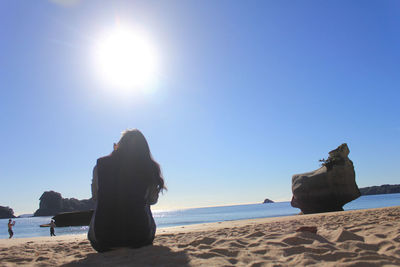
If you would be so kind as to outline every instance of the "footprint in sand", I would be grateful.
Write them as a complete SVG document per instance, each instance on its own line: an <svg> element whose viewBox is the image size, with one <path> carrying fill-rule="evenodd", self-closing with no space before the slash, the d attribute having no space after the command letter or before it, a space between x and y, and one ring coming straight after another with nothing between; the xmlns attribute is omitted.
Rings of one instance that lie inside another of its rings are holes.
<svg viewBox="0 0 400 267"><path fill-rule="evenodd" d="M264 233L260 231L256 231L256 232L250 234L244 237L249 238L260 237L265 235Z"/></svg>
<svg viewBox="0 0 400 267"><path fill-rule="evenodd" d="M248 265L250 267L259 267L270 266L265 262L261 261L259 262L255 262Z"/></svg>
<svg viewBox="0 0 400 267"><path fill-rule="evenodd" d="M229 247L233 247L242 248L246 247L246 246L239 243L235 241L231 242L229 242L228 245Z"/></svg>
<svg viewBox="0 0 400 267"><path fill-rule="evenodd" d="M206 253L200 253L195 255L198 257L204 259L208 259L214 257L221 257L221 255L214 253L208 252L204 252Z"/></svg>
<svg viewBox="0 0 400 267"><path fill-rule="evenodd" d="M210 249L213 247L209 245L207 245L202 244L197 247L200 249Z"/></svg>
<svg viewBox="0 0 400 267"><path fill-rule="evenodd" d="M356 228L352 229L349 229L349 231L354 233L364 230L363 228Z"/></svg>
<svg viewBox="0 0 400 267"><path fill-rule="evenodd" d="M283 239L282 242L285 243L289 245L296 245L307 244L311 244L315 241L311 239L307 239L297 236L292 236Z"/></svg>
<svg viewBox="0 0 400 267"><path fill-rule="evenodd" d="M249 251L252 253L262 255L266 254L267 250L265 249L256 249L258 250Z"/></svg>
<svg viewBox="0 0 400 267"><path fill-rule="evenodd" d="M238 261L237 259L233 258L229 258L227 259L231 264L235 265Z"/></svg>
<svg viewBox="0 0 400 267"><path fill-rule="evenodd" d="M248 242L238 239L239 240L235 240L240 244L241 244L245 246L248 245Z"/></svg>
<svg viewBox="0 0 400 267"><path fill-rule="evenodd" d="M341 251L335 251L331 253L325 253L321 255L309 255L315 257L315 259L317 259L325 261L337 261L337 259L355 259L358 255L358 253Z"/></svg>
<svg viewBox="0 0 400 267"><path fill-rule="evenodd" d="M388 235L380 234L374 234L375 237L376 235L376 237L385 239L387 236Z"/></svg>
<svg viewBox="0 0 400 267"><path fill-rule="evenodd" d="M224 256L232 257L236 257L237 256L239 252L234 250L225 249L219 248L215 248L217 249L211 249L210 252L212 252L220 254Z"/></svg>
<svg viewBox="0 0 400 267"><path fill-rule="evenodd" d="M334 241L337 242L342 242L350 240L359 241L365 242L364 241L364 237L360 236L349 231L347 231L342 229L337 231L334 234Z"/></svg>
<svg viewBox="0 0 400 267"><path fill-rule="evenodd" d="M288 244L287 244L280 242L273 241L269 241L265 243L268 245L280 247L288 247Z"/></svg>
<svg viewBox="0 0 400 267"><path fill-rule="evenodd" d="M42 261L47 260L50 258L41 256L37 258L36 261Z"/></svg>
<svg viewBox="0 0 400 267"><path fill-rule="evenodd" d="M285 248L283 250L285 256L289 256L294 255L306 253L311 254L315 254L319 255L324 253L329 252L329 249L317 248L311 248L303 246L295 246L291 247Z"/></svg>
<svg viewBox="0 0 400 267"><path fill-rule="evenodd" d="M34 259L32 258L3 258L5 259L1 259L4 260L6 262L20 263L29 262L30 262Z"/></svg>
<svg viewBox="0 0 400 267"><path fill-rule="evenodd" d="M258 242L253 242L255 243L251 243L247 246L251 248L252 247L257 247L261 244Z"/></svg>
<svg viewBox="0 0 400 267"><path fill-rule="evenodd" d="M210 245L216 241L216 239L215 238L203 237L203 238L195 240L189 243L189 245L197 247L198 246L201 244L203 244Z"/></svg>
<svg viewBox="0 0 400 267"><path fill-rule="evenodd" d="M379 250L380 253L382 253L390 251L395 249L396 247L394 245L390 244L386 244L382 246L381 246Z"/></svg>

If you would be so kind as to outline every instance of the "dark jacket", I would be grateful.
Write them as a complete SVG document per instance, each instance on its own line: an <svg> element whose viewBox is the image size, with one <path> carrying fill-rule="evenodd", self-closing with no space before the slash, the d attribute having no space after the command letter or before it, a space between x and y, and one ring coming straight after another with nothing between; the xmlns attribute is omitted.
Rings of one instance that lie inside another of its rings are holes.
<svg viewBox="0 0 400 267"><path fill-rule="evenodd" d="M152 174L147 172L145 168L121 162L118 158L118 155L111 155L97 160L97 172L98 178L97 199L95 211L91 223L89 237L93 247L99 251L103 251L113 247L127 246L130 247L139 247L151 244L153 243L156 228L148 202L145 198L149 186L147 176Z"/></svg>

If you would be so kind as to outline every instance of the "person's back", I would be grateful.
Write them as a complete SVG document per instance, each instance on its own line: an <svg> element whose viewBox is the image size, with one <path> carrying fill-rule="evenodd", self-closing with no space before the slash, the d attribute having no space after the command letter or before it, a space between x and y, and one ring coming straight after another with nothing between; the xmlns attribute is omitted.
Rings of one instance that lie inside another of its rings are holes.
<svg viewBox="0 0 400 267"><path fill-rule="evenodd" d="M149 206L145 202L146 185L137 180L133 169L131 173L125 171L118 161L112 156L101 158L97 161L98 175L98 201L94 226L96 238L105 242L110 246L141 246L153 243L155 228L154 223Z"/></svg>
<svg viewBox="0 0 400 267"><path fill-rule="evenodd" d="M158 164L157 163L158 170L151 167L155 164L153 161L143 162L134 157L128 157L119 151L115 151L109 156L98 159L94 174L98 178L93 189L97 200L95 212L92 219L89 234L89 239L96 250L100 251L105 251L111 248L124 246L133 247L139 247L152 244L155 234L156 227L150 209L150 205L155 203L149 203L147 194L154 184L154 181L161 181L162 183L157 182L157 196L160 189L164 188L163 181L160 175Z"/></svg>

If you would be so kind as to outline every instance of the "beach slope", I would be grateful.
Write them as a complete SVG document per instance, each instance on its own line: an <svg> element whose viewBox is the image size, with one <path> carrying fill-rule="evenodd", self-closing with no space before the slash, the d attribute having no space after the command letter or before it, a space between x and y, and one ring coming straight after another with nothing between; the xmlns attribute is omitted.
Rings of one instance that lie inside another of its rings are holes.
<svg viewBox="0 0 400 267"><path fill-rule="evenodd" d="M85 235L80 235L0 240L0 266L30 265L47 266L191 266L328 266L400 266L400 207L326 213L319 214L225 222L159 229L153 246L136 249L121 248L110 252L99 254L92 249ZM317 232L313 232L315 225Z"/></svg>

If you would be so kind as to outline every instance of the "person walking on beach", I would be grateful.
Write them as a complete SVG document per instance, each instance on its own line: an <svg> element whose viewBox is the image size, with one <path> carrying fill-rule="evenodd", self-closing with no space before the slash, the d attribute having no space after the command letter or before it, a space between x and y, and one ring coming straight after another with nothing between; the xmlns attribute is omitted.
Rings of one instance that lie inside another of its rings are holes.
<svg viewBox="0 0 400 267"><path fill-rule="evenodd" d="M51 220L50 225L50 236L56 236L55 233L54 229L56 225L55 224L54 220Z"/></svg>
<svg viewBox="0 0 400 267"><path fill-rule="evenodd" d="M95 210L89 227L88 238L93 248L99 252L104 252L117 247L126 247L137 248L148 245L152 245L155 236L156 226L149 206L157 202L159 193L166 189L159 165L152 157L148 144L144 136L140 131L135 129L125 131L118 143L114 145L114 151L108 156L99 158L93 171L92 190L92 197L95 202Z"/></svg>
<svg viewBox="0 0 400 267"><path fill-rule="evenodd" d="M12 238L14 233L13 232L12 228L15 224L15 221L13 221L10 219L9 218L8 227L9 239L10 239Z"/></svg>

